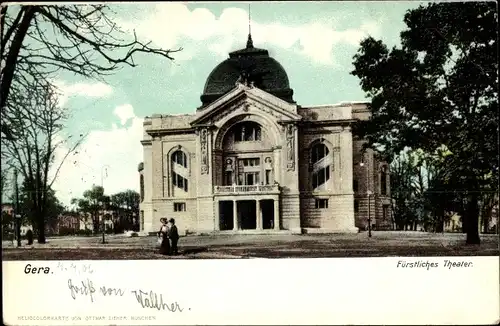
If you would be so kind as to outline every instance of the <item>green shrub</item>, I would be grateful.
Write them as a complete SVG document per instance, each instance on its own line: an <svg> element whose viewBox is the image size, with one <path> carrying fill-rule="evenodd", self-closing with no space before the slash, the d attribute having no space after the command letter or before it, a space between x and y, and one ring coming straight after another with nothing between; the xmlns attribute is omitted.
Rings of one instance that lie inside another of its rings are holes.
<svg viewBox="0 0 500 326"><path fill-rule="evenodd" d="M58 235L61 236L75 235L77 231L77 230L71 228L65 227L61 227L59 230Z"/></svg>
<svg viewBox="0 0 500 326"><path fill-rule="evenodd" d="M82 230L77 230L76 235L87 236L91 236L92 234L92 230L86 229Z"/></svg>

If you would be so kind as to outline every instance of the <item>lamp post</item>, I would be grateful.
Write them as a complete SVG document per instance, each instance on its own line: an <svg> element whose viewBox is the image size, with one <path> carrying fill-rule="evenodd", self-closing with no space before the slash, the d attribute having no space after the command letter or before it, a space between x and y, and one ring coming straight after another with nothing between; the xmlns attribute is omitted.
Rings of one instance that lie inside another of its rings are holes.
<svg viewBox="0 0 500 326"><path fill-rule="evenodd" d="M103 209L102 220L102 244L104 244L106 243L105 238L105 223L104 219L105 215L105 202L104 198L101 198L103 199L102 204ZM101 186L103 189L103 197L104 197L104 187L103 183L104 177L104 172L106 172L106 178L107 176L107 168L109 168L109 165L105 165L101 167Z"/></svg>
<svg viewBox="0 0 500 326"><path fill-rule="evenodd" d="M369 169L367 163L366 165L366 186L367 192L366 190L367 195L368 207L368 219L367 217L368 225L368 237L372 238L371 225L371 192L369 189ZM362 160L360 163L361 168L362 167L365 166L363 159Z"/></svg>

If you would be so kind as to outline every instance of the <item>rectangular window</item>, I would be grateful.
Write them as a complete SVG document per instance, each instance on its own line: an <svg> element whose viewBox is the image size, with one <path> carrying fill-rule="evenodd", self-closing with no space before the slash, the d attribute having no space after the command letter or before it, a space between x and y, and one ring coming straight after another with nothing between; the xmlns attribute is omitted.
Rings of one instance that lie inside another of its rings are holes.
<svg viewBox="0 0 500 326"><path fill-rule="evenodd" d="M353 191L356 192L358 191L358 182L357 180L353 180Z"/></svg>
<svg viewBox="0 0 500 326"><path fill-rule="evenodd" d="M328 208L328 199L315 199L315 208L318 209L324 209Z"/></svg>
<svg viewBox="0 0 500 326"><path fill-rule="evenodd" d="M251 166L251 167L255 166L259 166L260 164L260 159L258 158L247 158L249 159L245 159L239 160L243 162L243 166Z"/></svg>
<svg viewBox="0 0 500 326"><path fill-rule="evenodd" d="M388 205L383 205L383 218L385 221L388 217Z"/></svg>
<svg viewBox="0 0 500 326"><path fill-rule="evenodd" d="M359 212L359 202L360 201L356 200L354 202L354 212L357 213Z"/></svg>
<svg viewBox="0 0 500 326"><path fill-rule="evenodd" d="M246 185L253 185L254 183L254 174L252 173L247 173L245 174L246 180Z"/></svg>
<svg viewBox="0 0 500 326"><path fill-rule="evenodd" d="M186 211L186 204L184 203L174 203L174 212L179 212Z"/></svg>
<svg viewBox="0 0 500 326"><path fill-rule="evenodd" d="M245 178L245 185L255 185L259 184L260 180L260 173L258 172L246 172L245 174L244 172Z"/></svg>

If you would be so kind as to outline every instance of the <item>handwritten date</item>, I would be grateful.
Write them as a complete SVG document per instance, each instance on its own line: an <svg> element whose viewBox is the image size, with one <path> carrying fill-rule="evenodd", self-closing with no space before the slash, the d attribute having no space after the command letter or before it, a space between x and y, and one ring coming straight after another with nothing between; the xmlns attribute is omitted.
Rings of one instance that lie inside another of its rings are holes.
<svg viewBox="0 0 500 326"><path fill-rule="evenodd" d="M57 269L63 272L68 272L76 274L80 274L84 273L87 274L91 274L94 272L91 265L90 264L82 263L73 263L58 262L57 267Z"/></svg>

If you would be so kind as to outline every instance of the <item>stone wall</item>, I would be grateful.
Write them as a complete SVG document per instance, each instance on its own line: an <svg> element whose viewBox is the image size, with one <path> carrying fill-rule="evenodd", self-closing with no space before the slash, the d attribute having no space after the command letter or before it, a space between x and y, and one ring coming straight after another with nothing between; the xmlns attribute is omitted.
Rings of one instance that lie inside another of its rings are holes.
<svg viewBox="0 0 500 326"><path fill-rule="evenodd" d="M169 218L174 218L180 234L186 234L186 232L195 232L197 228L197 220L198 210L196 198L170 198L166 199L153 200L153 210L152 231L158 231L161 225L160 218L164 217ZM186 210L178 212L174 211L174 203L184 203Z"/></svg>
<svg viewBox="0 0 500 326"><path fill-rule="evenodd" d="M300 162L301 218L302 228L320 228L334 230L344 230L350 232L354 230L354 215L352 183L352 137L349 127L338 124L326 126L310 126L301 130L300 145ZM329 171L330 178L320 189L313 189L312 185L311 151L312 145L321 141L328 149L331 159ZM328 199L328 208L316 208L316 199ZM351 108L335 108L345 115L350 116L344 111ZM330 107L323 107L324 110L330 110ZM323 110L315 108L319 113Z"/></svg>

